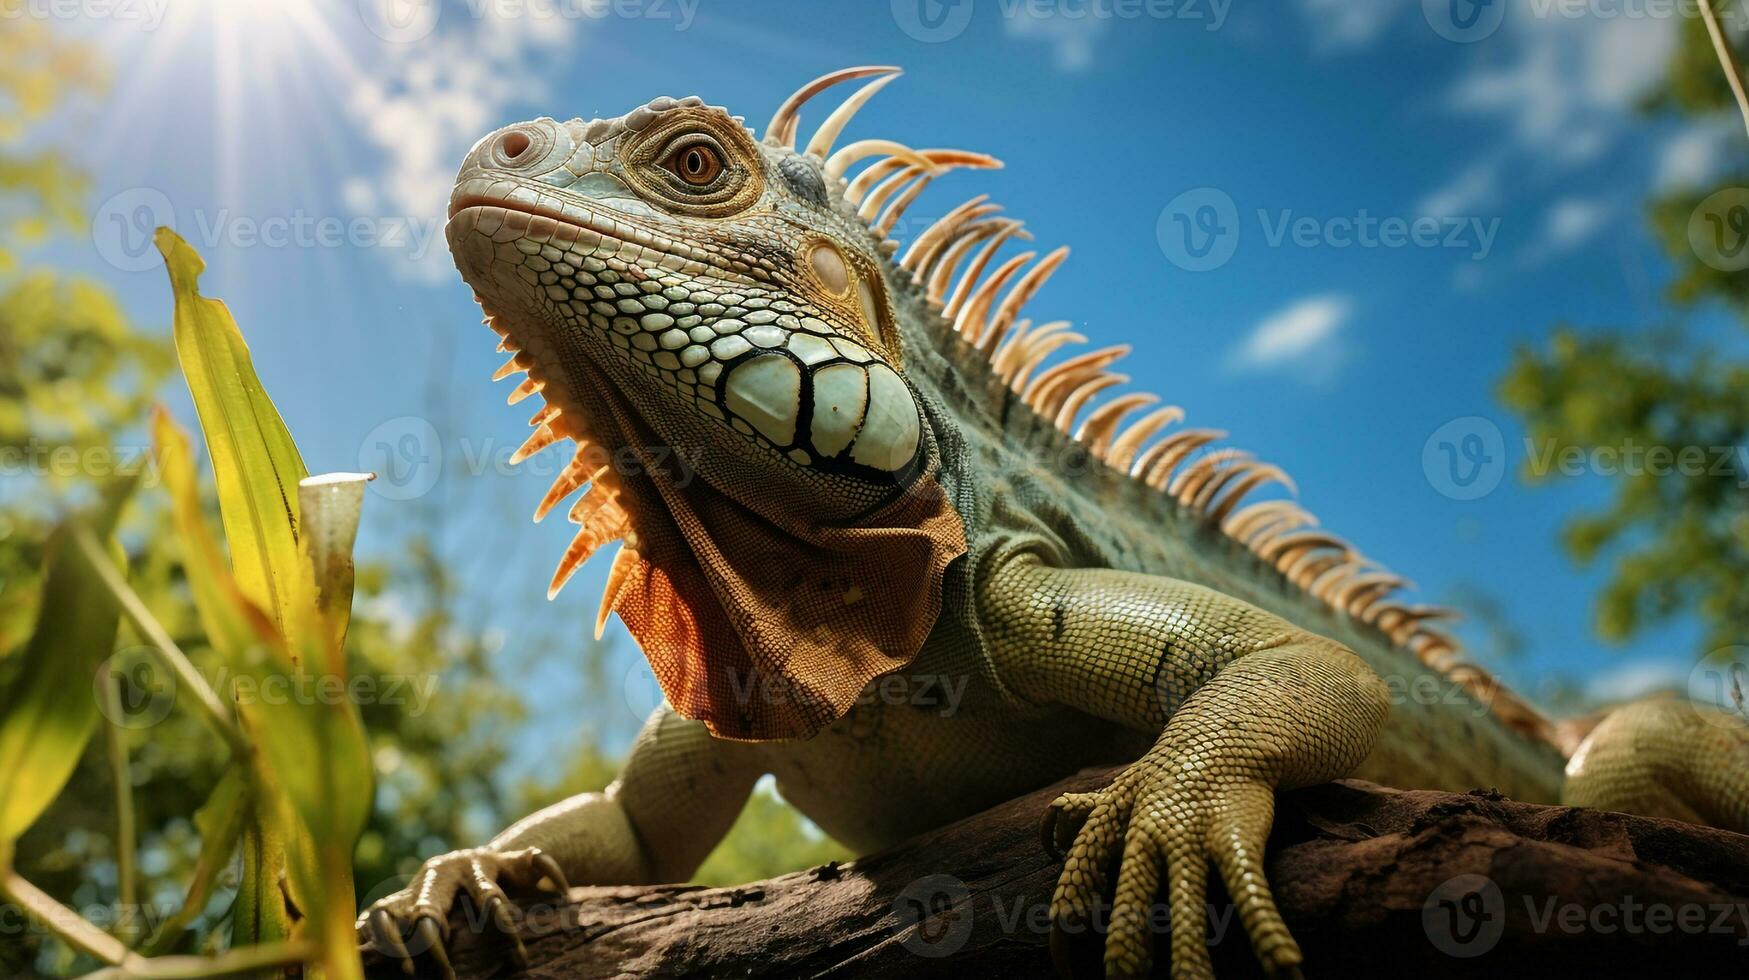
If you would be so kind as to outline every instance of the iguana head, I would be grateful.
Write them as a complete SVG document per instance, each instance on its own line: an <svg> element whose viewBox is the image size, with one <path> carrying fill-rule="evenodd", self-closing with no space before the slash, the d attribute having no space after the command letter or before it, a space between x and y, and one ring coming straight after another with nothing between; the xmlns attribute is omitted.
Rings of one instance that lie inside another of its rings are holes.
<svg viewBox="0 0 1749 980"><path fill-rule="evenodd" d="M830 157L830 136L798 152L780 137L760 142L733 116L696 98L660 98L615 119L522 121L481 138L465 159L451 197L447 236L456 264L514 357L500 374L527 371L529 378L512 398L544 395L525 454L567 437L579 448L539 512L588 484L571 514L582 528L554 578L554 591L601 543L624 538L602 608L619 613L648 655L671 703L722 736L759 738L808 735L846 711L869 678L901 666L917 653L939 610L942 572L965 549L963 528L933 476L938 460L932 423L907 380L881 239L845 200L842 157ZM904 151L931 174L943 165ZM855 105L827 122L835 134Z"/></svg>

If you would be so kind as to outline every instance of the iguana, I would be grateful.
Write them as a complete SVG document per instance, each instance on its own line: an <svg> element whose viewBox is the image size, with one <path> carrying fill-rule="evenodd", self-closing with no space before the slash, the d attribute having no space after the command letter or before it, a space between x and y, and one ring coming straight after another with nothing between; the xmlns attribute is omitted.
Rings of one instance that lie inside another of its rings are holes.
<svg viewBox="0 0 1749 980"><path fill-rule="evenodd" d="M598 548L619 540L597 624L617 613L645 653L665 694L612 785L532 814L481 847L429 859L408 886L360 914L360 937L397 957L427 950L444 972L448 908L463 891L503 921L512 907L501 885L683 881L719 842L762 775L828 834L859 853L884 847L1100 763L1134 762L1104 791L1059 797L1045 814L1044 839L1064 856L1049 915L1057 926L1079 925L1113 892L1104 959L1111 975L1146 974L1155 956L1149 910L1164 893L1173 976L1209 975L1203 906L1211 867L1227 886L1258 958L1270 972L1292 972L1302 956L1273 902L1262 864L1276 790L1352 775L1409 788L1495 788L1515 798L1626 809L1749 831L1749 727L1729 712L1675 700L1637 704L1569 737L1459 654L1432 609L1395 598L1402 584L1284 496L1245 502L1268 483L1294 489L1280 469L1228 448L1145 393L1109 394L1123 346L1065 355L1081 338L1065 321L1031 323L1022 307L1067 254L1001 251L1029 235L982 195L949 210L900 249L888 236L923 188L948 169L999 167L989 156L868 138L839 146L847 122L898 70L872 66L826 74L784 101L761 136L700 98L659 98L616 119L520 122L485 136L465 157L449 204L448 245L510 359L496 377L527 373L509 400L543 396L519 459L568 438L576 452L538 507L537 519L581 489L568 514L580 527L553 577L553 592ZM831 85L864 82L800 144L800 108ZM954 711L917 708L911 695L944 679L965 685Z"/></svg>

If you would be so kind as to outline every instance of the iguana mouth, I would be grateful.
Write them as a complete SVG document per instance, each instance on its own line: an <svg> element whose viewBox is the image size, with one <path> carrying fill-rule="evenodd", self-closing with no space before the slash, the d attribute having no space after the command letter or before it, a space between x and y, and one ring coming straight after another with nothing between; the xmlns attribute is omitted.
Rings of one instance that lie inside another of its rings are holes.
<svg viewBox="0 0 1749 980"><path fill-rule="evenodd" d="M543 404L528 421L535 431L509 458L514 466L565 439L573 440L575 450L534 511L536 522L580 489L566 516L580 528L559 561L549 585L548 598L555 597L566 582L600 548L617 540L624 542L604 593L597 622L599 635L625 572L637 559L635 523L615 468L617 454L638 440L619 421L637 414L622 404L616 412L605 400L622 397L601 367L561 357L544 331L495 307L476 290L486 325L500 335L499 351L513 355L492 375L495 382L522 372L526 377L506 398L511 406L540 394ZM533 201L539 190L518 182L479 178L458 185L447 210L452 247L458 234L479 234L500 245L533 237L569 253L619 243L666 256L664 261L703 270L691 247L633 224L622 212L606 207L598 209L548 197ZM588 379L562 375L558 365L564 362L568 371L590 371Z"/></svg>
<svg viewBox="0 0 1749 980"><path fill-rule="evenodd" d="M549 600L601 548L616 541L623 542L604 590L595 630L600 634L626 573L638 559L636 525L627 492L616 470L617 453L637 442L637 434L624 432L619 420L636 415L623 405L616 411L607 400L624 398L601 366L577 358L565 359L538 323L539 312L518 315L496 307L476 290L485 324L500 336L498 351L512 355L491 375L494 381L526 375L506 399L511 406L540 395L540 407L528 420L534 431L508 460L514 466L568 438L574 443L572 454L537 505L533 517L538 522L576 493L565 514L579 528L560 559L548 586ZM458 235L482 235L494 242L511 242L535 234L562 250L589 250L607 242L631 241L625 222L579 207L556 208L502 194L473 192L455 194L448 208L452 249Z"/></svg>
<svg viewBox="0 0 1749 980"><path fill-rule="evenodd" d="M539 222L551 222L550 243L559 248L593 248L605 241L625 243L683 262L677 271L696 273L709 270L722 274L707 263L709 254L685 242L657 232L637 222L633 216L611 207L589 207L566 201L551 205L517 195L539 196L537 189L514 183L508 192L494 193L489 189L504 184L480 177L461 185L451 199L446 217L451 223L466 212L479 212L473 217L477 229L493 209L502 212L504 223L491 231L495 239L500 233L509 236L545 232ZM549 195L542 200L558 201Z"/></svg>

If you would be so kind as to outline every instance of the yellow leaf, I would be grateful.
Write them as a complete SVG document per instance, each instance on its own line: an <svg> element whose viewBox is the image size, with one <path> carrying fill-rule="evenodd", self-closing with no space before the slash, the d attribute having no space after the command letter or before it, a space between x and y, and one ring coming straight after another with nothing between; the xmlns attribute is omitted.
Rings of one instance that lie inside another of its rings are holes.
<svg viewBox="0 0 1749 980"><path fill-rule="evenodd" d="M263 610L242 593L207 525L201 509L195 466L189 439L161 405L153 412L152 435L158 472L171 499L173 525L183 552L184 566L198 614L210 645L237 670L249 668L252 649L279 646L284 643Z"/></svg>
<svg viewBox="0 0 1749 980"><path fill-rule="evenodd" d="M307 563L297 544L297 485L308 473L289 432L259 381L244 339L224 303L200 296L197 281L205 265L194 249L168 228L159 228L154 239L166 262L175 300L172 338L198 413L213 467L233 573L242 593L271 615L281 634L289 638L297 621L296 611L310 587Z"/></svg>

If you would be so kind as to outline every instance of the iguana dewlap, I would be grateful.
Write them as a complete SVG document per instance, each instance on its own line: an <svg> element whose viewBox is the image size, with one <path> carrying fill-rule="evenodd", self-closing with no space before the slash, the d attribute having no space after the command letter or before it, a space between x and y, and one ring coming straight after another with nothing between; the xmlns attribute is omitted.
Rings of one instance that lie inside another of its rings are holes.
<svg viewBox="0 0 1749 980"><path fill-rule="evenodd" d="M697 99L658 99L615 120L525 121L486 136L466 156L451 199L448 243L511 359L498 374L527 373L511 400L543 396L524 455L569 438L577 451L539 511L569 499L578 530L555 575L554 591L599 547L620 540L600 614L618 613L647 654L666 695L612 786L533 814L483 847L429 860L412 885L362 914L360 931L392 953L411 937L441 960L440 928L459 889L504 914L502 882L642 883L686 879L730 827L758 778L774 773L783 796L841 842L862 851L883 847L1098 763L1134 762L1107 790L1057 800L1047 831L1066 858L1050 914L1059 925L1087 918L1103 893L1114 894L1105 958L1113 974L1144 974L1158 953L1179 977L1209 973L1203 905L1210 872L1221 875L1265 967L1283 971L1301 960L1262 873L1275 790L1355 774L1394 785L1462 790L1489 785L1517 798L1635 809L1749 831L1749 726L1728 713L1672 701L1633 706L1605 719L1567 761L1545 719L1457 655L1452 641L1429 625L1439 612L1393 598L1401 584L1287 499L1246 500L1285 475L1239 451L1207 448L1220 433L1181 426L1183 412L1142 394L1110 393L1122 347L1076 354L1069 323L1029 321L1023 306L1067 252L1006 254L1028 235L980 196L949 211L899 249L887 236L923 188L950 168L998 166L983 155L839 138L848 121L895 70L863 67L822 77L788 99L759 138L738 119ZM829 86L868 80L799 144L800 107ZM1148 909L1166 902L1175 928L1155 951Z"/></svg>

